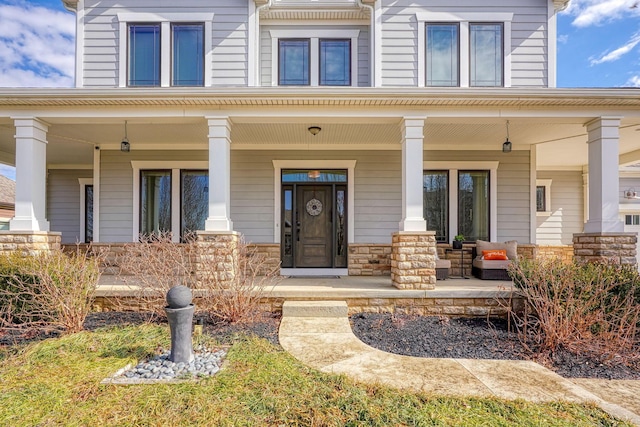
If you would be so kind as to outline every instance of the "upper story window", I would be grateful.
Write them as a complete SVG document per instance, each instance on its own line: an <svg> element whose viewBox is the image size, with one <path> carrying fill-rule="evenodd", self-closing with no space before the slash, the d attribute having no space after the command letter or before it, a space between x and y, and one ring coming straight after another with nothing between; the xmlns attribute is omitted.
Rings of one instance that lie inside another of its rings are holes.
<svg viewBox="0 0 640 427"><path fill-rule="evenodd" d="M442 24L427 24L426 31L426 43L427 47L426 58L427 65L426 70L427 74L426 79L426 86L459 86L459 28L458 24Z"/></svg>
<svg viewBox="0 0 640 427"><path fill-rule="evenodd" d="M470 86L483 86L494 87L503 85L503 38L502 34L503 30L502 24L475 24L471 23L469 27L470 35Z"/></svg>
<svg viewBox="0 0 640 427"><path fill-rule="evenodd" d="M204 42L203 33L204 29L202 24L172 24L172 86L203 86L204 72Z"/></svg>
<svg viewBox="0 0 640 427"><path fill-rule="evenodd" d="M495 13L473 12L454 14L453 13L416 13L416 19L422 25L418 25L418 86L443 87L511 87L511 57L510 53L512 13Z"/></svg>
<svg viewBox="0 0 640 427"><path fill-rule="evenodd" d="M129 74L128 86L160 86L160 57L161 53L160 44L160 24L132 24L129 27Z"/></svg>
<svg viewBox="0 0 640 427"><path fill-rule="evenodd" d="M206 64L211 61L212 39L212 27L213 13L118 13L119 29L119 86L158 86L162 87L177 86L208 86L211 82L211 67Z"/></svg>
<svg viewBox="0 0 640 427"><path fill-rule="evenodd" d="M357 80L357 43L359 30L318 30L313 32L315 37L308 37L309 30L271 30L272 46L272 86L353 86Z"/></svg>

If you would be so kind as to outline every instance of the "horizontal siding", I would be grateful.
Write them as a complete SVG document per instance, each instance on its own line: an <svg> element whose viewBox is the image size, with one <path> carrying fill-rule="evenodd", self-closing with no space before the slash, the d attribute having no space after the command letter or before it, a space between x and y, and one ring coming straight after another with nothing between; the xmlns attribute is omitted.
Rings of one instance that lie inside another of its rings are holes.
<svg viewBox="0 0 640 427"><path fill-rule="evenodd" d="M419 12L454 12L468 13L475 12L514 13L511 35L512 87L546 87L548 83L547 76L548 51L547 40L547 2L536 0L516 0L508 2L493 0L480 4L476 1L456 1L458 2L423 0L382 0L382 82L384 86L417 86L418 82L418 50L417 36L418 30L415 14Z"/></svg>
<svg viewBox="0 0 640 427"><path fill-rule="evenodd" d="M55 169L48 171L47 190L47 218L50 223L50 229L54 231L62 233L62 243L73 243L80 242L80 216L81 210L80 201L80 189L79 178L92 178L92 170L59 170Z"/></svg>
<svg viewBox="0 0 640 427"><path fill-rule="evenodd" d="M116 14L123 12L134 13L214 13L211 38L212 44L211 59L212 79L210 83L214 86L246 86L248 82L247 77L248 46L247 41L248 21L248 4L246 0L227 0L223 2L212 2L204 0L191 0L179 3L171 2L158 2L150 0L141 0L130 3L136 6L128 7L118 0L99 1L95 0L86 0L85 6L84 48L83 67L84 77L83 86L88 87L118 87L118 72L120 61L127 58L119 58L119 25Z"/></svg>
<svg viewBox="0 0 640 427"><path fill-rule="evenodd" d="M520 243L530 243L530 186L529 172L530 166L529 153L525 151L514 151L505 156L502 152L488 151L435 151L424 153L425 160L434 161L498 161L497 180L497 237L498 241L516 240Z"/></svg>
<svg viewBox="0 0 640 427"><path fill-rule="evenodd" d="M578 171L541 171L537 173L538 179L551 179L551 215L538 215L536 235L538 245L545 245L572 244L573 233L581 233L584 225L583 200L583 186L582 173Z"/></svg>

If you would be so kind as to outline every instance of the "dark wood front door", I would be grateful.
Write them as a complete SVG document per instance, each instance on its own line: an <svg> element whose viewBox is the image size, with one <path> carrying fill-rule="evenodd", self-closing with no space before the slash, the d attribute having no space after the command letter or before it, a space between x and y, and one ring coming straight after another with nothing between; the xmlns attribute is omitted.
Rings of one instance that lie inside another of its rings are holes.
<svg viewBox="0 0 640 427"><path fill-rule="evenodd" d="M332 235L333 230L332 221L332 215L333 209L332 204L333 198L331 185L316 185L312 186L298 186L296 190L297 232L297 238L294 244L295 263L297 267L303 267L328 268L332 267L333 240Z"/></svg>

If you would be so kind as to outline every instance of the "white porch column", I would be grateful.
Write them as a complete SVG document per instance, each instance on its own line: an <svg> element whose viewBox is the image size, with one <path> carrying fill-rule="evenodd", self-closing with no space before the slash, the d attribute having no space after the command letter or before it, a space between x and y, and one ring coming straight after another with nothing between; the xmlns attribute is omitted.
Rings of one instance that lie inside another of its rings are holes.
<svg viewBox="0 0 640 427"><path fill-rule="evenodd" d="M15 140L16 150L16 178L15 201L15 216L10 222L10 231L49 231L49 223L45 218L46 206L46 154L48 125L35 118L14 118L16 130Z"/></svg>
<svg viewBox="0 0 640 427"><path fill-rule="evenodd" d="M423 207L423 143L424 117L417 118L411 117L404 117L402 125L402 133L403 137L402 146L402 220L400 223L400 231L426 231L426 222L424 218Z"/></svg>
<svg viewBox="0 0 640 427"><path fill-rule="evenodd" d="M233 226L230 216L230 125L229 117L207 117L209 129L209 215L205 223L205 231L233 231Z"/></svg>
<svg viewBox="0 0 640 427"><path fill-rule="evenodd" d="M619 216L619 132L620 118L614 117L601 117L587 123L588 139L588 168L589 172L588 193L589 217L584 228L585 233L622 232L624 228Z"/></svg>

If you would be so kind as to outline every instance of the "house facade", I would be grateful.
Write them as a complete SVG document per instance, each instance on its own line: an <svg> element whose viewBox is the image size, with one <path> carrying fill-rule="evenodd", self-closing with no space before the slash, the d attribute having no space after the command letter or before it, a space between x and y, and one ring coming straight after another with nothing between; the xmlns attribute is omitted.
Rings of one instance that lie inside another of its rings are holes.
<svg viewBox="0 0 640 427"><path fill-rule="evenodd" d="M77 16L75 89L9 89L0 91L0 160L16 166L16 211L9 230L0 236L7 249L25 241L52 244L90 241L113 245L137 241L139 234L170 230L176 243L188 232L197 231L203 242L238 235L261 248L287 274L390 274L397 287L433 287L435 251L445 255L454 236L462 233L466 240L516 241L525 247L582 245L577 256L613 256L626 263L635 259L635 236L631 245L620 216L619 164L640 160L640 91L633 89L556 89L556 14L569 3L565 0L466 1L458 2L387 0L186 0L179 5L149 1L62 0Z"/></svg>

